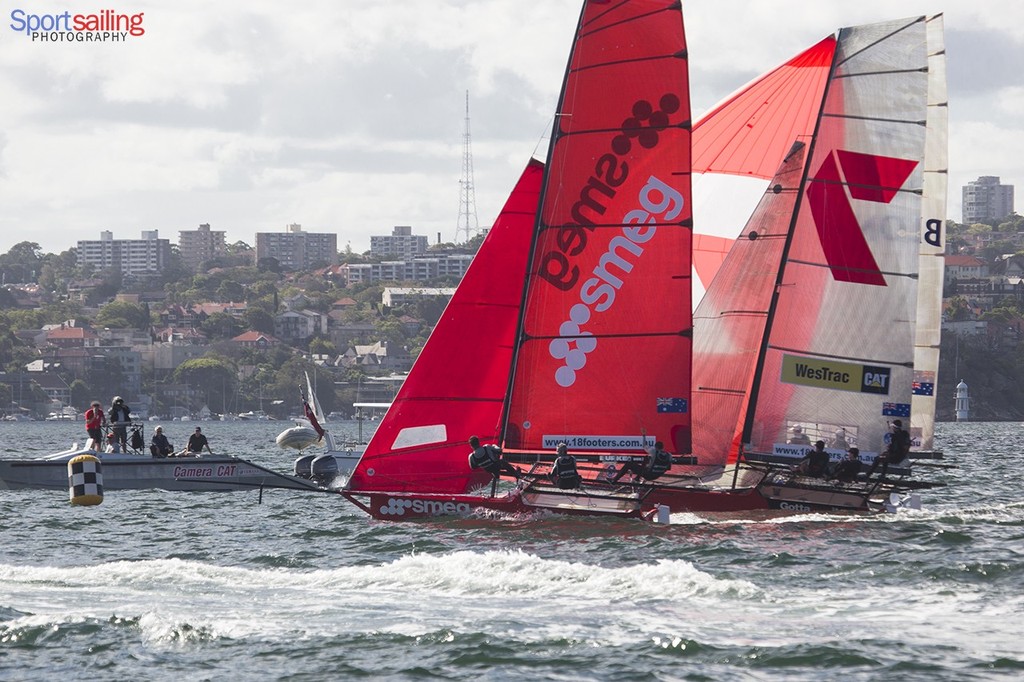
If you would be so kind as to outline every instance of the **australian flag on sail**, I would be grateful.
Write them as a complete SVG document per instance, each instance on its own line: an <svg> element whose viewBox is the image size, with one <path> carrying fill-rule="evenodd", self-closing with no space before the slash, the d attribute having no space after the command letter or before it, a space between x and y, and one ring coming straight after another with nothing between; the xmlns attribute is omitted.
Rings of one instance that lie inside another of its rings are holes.
<svg viewBox="0 0 1024 682"><path fill-rule="evenodd" d="M657 398L657 413L688 413L688 403L687 399L681 398Z"/></svg>
<svg viewBox="0 0 1024 682"><path fill-rule="evenodd" d="M885 402L883 403L882 416L903 417L909 418L911 406L907 403L895 403Z"/></svg>
<svg viewBox="0 0 1024 682"><path fill-rule="evenodd" d="M934 391L934 384L929 382L914 381L912 385L912 391L914 395L928 396L932 396Z"/></svg>
<svg viewBox="0 0 1024 682"><path fill-rule="evenodd" d="M912 391L913 395L928 396L932 396L934 393L935 371L915 370L913 378Z"/></svg>

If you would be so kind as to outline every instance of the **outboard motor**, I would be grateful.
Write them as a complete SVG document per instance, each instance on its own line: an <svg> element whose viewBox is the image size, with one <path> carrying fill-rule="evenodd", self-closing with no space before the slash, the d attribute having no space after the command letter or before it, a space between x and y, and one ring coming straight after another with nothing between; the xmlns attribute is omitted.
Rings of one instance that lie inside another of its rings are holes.
<svg viewBox="0 0 1024 682"><path fill-rule="evenodd" d="M337 460L332 454L322 454L314 458L311 465L311 477L314 482L323 487L328 487L339 474L339 469Z"/></svg>
<svg viewBox="0 0 1024 682"><path fill-rule="evenodd" d="M310 454L301 456L295 459L294 464L294 475L299 478L307 479L308 480L312 478L312 464L317 455Z"/></svg>

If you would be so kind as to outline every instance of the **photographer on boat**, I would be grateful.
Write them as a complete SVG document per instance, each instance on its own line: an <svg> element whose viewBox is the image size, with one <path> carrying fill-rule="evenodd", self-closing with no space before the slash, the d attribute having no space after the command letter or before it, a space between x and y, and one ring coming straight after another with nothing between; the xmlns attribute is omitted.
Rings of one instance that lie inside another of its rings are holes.
<svg viewBox="0 0 1024 682"><path fill-rule="evenodd" d="M131 421L130 414L130 407L126 404L121 396L115 396L108 414L109 421L113 432L120 445L120 451L124 452L128 452L128 445L127 428Z"/></svg>

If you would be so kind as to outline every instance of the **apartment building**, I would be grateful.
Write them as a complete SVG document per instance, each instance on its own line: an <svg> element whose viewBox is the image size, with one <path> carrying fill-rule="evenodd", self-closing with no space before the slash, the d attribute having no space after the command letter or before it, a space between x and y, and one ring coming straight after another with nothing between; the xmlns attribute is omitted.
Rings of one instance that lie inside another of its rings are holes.
<svg viewBox="0 0 1024 682"><path fill-rule="evenodd" d="M99 240L81 240L77 242L77 256L79 264L91 266L98 271L110 269L118 271L122 276L147 275L159 274L169 262L171 254L170 240L159 238L158 230L142 231L140 239L114 239L112 231L101 231Z"/></svg>
<svg viewBox="0 0 1024 682"><path fill-rule="evenodd" d="M337 233L313 233L303 231L300 224L289 224L283 233L256 233L256 253L257 263L262 259L275 258L284 270L311 269L315 264L334 263L337 259Z"/></svg>

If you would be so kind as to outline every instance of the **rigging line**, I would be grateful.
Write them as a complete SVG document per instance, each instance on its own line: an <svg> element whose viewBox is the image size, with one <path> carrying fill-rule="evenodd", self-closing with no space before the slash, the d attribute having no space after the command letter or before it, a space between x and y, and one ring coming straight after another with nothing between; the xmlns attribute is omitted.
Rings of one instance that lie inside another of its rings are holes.
<svg viewBox="0 0 1024 682"><path fill-rule="evenodd" d="M927 21L927 18L924 14L912 19L906 24L879 38L873 42L866 45L859 50L848 55L841 61L838 61L835 66L837 69L850 60L855 57L900 33L923 21ZM840 29L840 40L843 31L849 31L851 27Z"/></svg>
<svg viewBox="0 0 1024 682"><path fill-rule="evenodd" d="M890 271L830 265L830 264L791 258L787 262L813 267L826 268L824 269L853 273L866 273L873 274L878 273L893 277L901 277L913 280L919 279L919 273L905 273Z"/></svg>
<svg viewBox="0 0 1024 682"><path fill-rule="evenodd" d="M913 360L909 361L884 360L872 358L864 358L815 352L803 349L797 349L769 344L770 349L782 352L798 353L803 356L807 356L835 360L844 360L852 362L882 364L900 367L913 368L914 364Z"/></svg>

